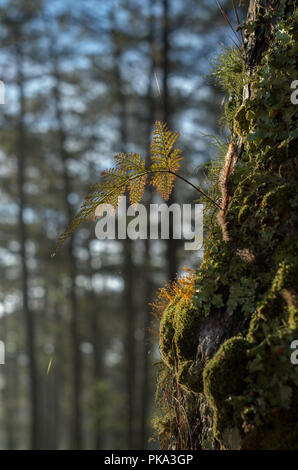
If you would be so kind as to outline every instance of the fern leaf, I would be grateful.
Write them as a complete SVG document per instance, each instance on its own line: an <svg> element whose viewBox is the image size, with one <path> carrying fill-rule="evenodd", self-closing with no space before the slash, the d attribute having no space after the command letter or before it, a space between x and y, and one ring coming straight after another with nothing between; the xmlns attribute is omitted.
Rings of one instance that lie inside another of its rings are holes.
<svg viewBox="0 0 298 470"><path fill-rule="evenodd" d="M178 299L187 305L191 302L192 297L195 291L195 284L196 274L194 270L189 268L183 267L184 272L179 276L177 280L167 283L163 287L159 289L157 296L154 302L150 304L153 309L153 315L160 320L164 312L168 305L176 299Z"/></svg>
<svg viewBox="0 0 298 470"><path fill-rule="evenodd" d="M115 210L118 206L119 199L125 192L128 188L131 204L136 205L140 202L143 196L146 183L148 182L156 187L161 196L167 201L171 194L176 176L175 174L180 167L181 153L180 149L173 149L178 137L178 133L174 133L168 129L167 124L156 121L155 128L153 134L153 139L151 147L152 165L147 168L145 166L145 161L138 153L120 153L114 157L115 165L113 168L102 172L101 177L101 182L92 186L79 212L58 239L58 241L54 255L66 239L70 237L79 225L94 215L97 208L100 204L110 204Z"/></svg>
<svg viewBox="0 0 298 470"><path fill-rule="evenodd" d="M168 168L171 171L176 172L179 170L180 166L180 162L182 159L181 154L181 150L179 149L175 149L170 155L167 162Z"/></svg>
<svg viewBox="0 0 298 470"><path fill-rule="evenodd" d="M152 162L166 169L168 162L168 158L179 136L179 133L174 133L168 129L167 124L157 121L155 127L153 134L153 138L150 150L151 154Z"/></svg>
<svg viewBox="0 0 298 470"><path fill-rule="evenodd" d="M140 155L136 153L130 153L128 154L122 153L115 156L114 159L118 168L124 170L125 172L132 171L140 170L141 171L143 170L145 165L145 161L143 160L142 159Z"/></svg>
<svg viewBox="0 0 298 470"><path fill-rule="evenodd" d="M166 201L168 201L174 187L175 175L165 172L156 172L153 176L150 181L150 184L154 186L157 190L161 197Z"/></svg>
<svg viewBox="0 0 298 470"><path fill-rule="evenodd" d="M129 189L130 203L135 206L140 203L141 200L144 194L146 184L147 180L147 174L143 174L143 176L139 176L138 178L132 179L129 183L128 187Z"/></svg>
<svg viewBox="0 0 298 470"><path fill-rule="evenodd" d="M154 174L150 181L151 184L156 187L157 190L163 199L168 200L173 190L174 182L176 177L173 173L177 172L180 166L181 154L181 149L173 149L173 148L179 136L179 133L174 133L168 129L167 124L157 121L153 135L153 139L151 149L152 164L151 169Z"/></svg>

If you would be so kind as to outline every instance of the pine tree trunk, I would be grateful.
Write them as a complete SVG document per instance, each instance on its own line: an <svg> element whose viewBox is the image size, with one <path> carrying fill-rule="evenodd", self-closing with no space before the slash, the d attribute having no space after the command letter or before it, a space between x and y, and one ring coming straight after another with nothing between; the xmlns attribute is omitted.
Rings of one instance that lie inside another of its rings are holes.
<svg viewBox="0 0 298 470"><path fill-rule="evenodd" d="M166 367L160 383L161 391L166 397L163 408L165 414L157 426L161 440L172 448L233 449L245 450L258 449L297 449L298 443L297 370L290 360L289 347L298 336L297 284L298 269L297 258L297 232L298 220L295 202L297 198L297 129L298 107L291 103L291 84L297 77L297 2L270 0L251 0L245 30L244 50L229 50L222 57L218 72L225 82L230 98L226 105L226 120L231 132L231 141L219 177L222 200L217 222L209 215L209 233L205 243L205 258L199 270L191 303L176 299L163 313L160 330L160 349ZM171 433L167 435L166 426L170 427Z"/></svg>
<svg viewBox="0 0 298 470"><path fill-rule="evenodd" d="M69 274L71 285L70 284L69 300L71 308L71 315L70 326L73 355L73 415L72 438L72 445L73 449L78 450L82 449L83 444L82 439L82 425L81 402L81 387L82 377L80 343L80 338L78 322L78 301L76 289L76 283L77 269L74 251L74 236L71 236L68 245L68 252ZM68 154L66 148L66 135L64 129L63 117L61 107L61 83L56 59L53 54L54 76L56 82L54 90L55 110L56 118L58 126L59 151L63 170L64 196L65 210L69 224L74 216L72 207L69 198L72 191L71 185L71 181L67 164L68 160Z"/></svg>
<svg viewBox="0 0 298 470"><path fill-rule="evenodd" d="M91 315L91 321L92 331L91 335L93 347L93 373L94 385L98 384L99 381L103 379L104 369L104 359L103 337L99 318L101 313L100 306L101 304L98 299L94 290L92 289L90 293L91 299L91 306L92 310ZM102 449L103 433L102 424L98 418L96 412L94 423L94 448L98 450ZM93 277L92 258L91 250L88 244L90 280ZM97 391L95 386L95 400L97 400ZM100 409L101 404L97 402L96 406Z"/></svg>
<svg viewBox="0 0 298 470"><path fill-rule="evenodd" d="M125 351L125 363L127 406L127 449L134 449L136 444L135 427L135 414L136 354L136 347L135 332L136 318L135 305L133 300L134 292L134 270L132 254L133 248L131 240L127 239L123 241L123 278L124 282L123 297L123 304L125 312L126 324ZM121 74L121 49L114 25L114 12L112 12L112 35L113 53L115 68L115 82L117 87L119 107L119 124L120 144L121 152L126 152L127 148L128 132L127 128L128 122L126 98L122 88L123 86Z"/></svg>
<svg viewBox="0 0 298 470"><path fill-rule="evenodd" d="M169 39L170 29L170 13L169 9L170 5L168 0L163 0L162 5L163 5L162 44L162 54L163 92L162 97L163 107L162 112L163 118L163 122L166 122L171 129L171 115L172 113L170 103L169 85L170 63L170 43ZM174 280L176 277L178 265L177 256L177 241L173 237L173 217L170 212L169 223L169 240L167 240L166 254L167 266L167 276L169 280ZM168 204L169 206L175 202L174 192L169 199Z"/></svg>
<svg viewBox="0 0 298 470"><path fill-rule="evenodd" d="M142 370L142 380L140 393L141 399L141 419L139 449L146 449L148 442L148 423L149 399L150 395L149 390L149 367L150 335L149 331L151 319L151 310L150 303L152 300L153 290L150 245L150 240L146 238L145 242L144 265L143 280L144 292L143 319L142 326L144 332ZM152 90L152 85L154 78L154 39L155 35L154 18L154 13L155 0L150 0L150 10L149 29L148 42L150 47L151 59L151 65L148 79L147 100L148 118L147 142L148 140L147 148L150 149L152 125L155 119L155 105ZM146 203L150 205L152 198L152 191L149 187L146 192ZM146 166L151 165L149 149L146 156Z"/></svg>
<svg viewBox="0 0 298 470"><path fill-rule="evenodd" d="M24 318L25 322L27 350L29 365L30 398L31 406L31 430L30 447L33 449L40 449L39 407L38 382L38 376L36 356L36 348L35 344L36 338L34 313L31 310L29 304L29 279L26 250L26 244L28 239L24 214L26 206L25 183L26 157L25 107L24 79L23 66L23 56L21 43L22 39L16 31L17 65L17 82L19 93L19 101L20 107L18 127L18 147L17 151L18 167L18 186L19 208L19 227L20 249L22 280L22 295Z"/></svg>

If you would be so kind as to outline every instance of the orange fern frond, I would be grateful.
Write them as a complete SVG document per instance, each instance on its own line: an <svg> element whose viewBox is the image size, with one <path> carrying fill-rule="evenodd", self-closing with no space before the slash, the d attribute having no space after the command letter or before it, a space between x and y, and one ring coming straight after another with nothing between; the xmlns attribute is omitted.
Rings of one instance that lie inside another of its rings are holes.
<svg viewBox="0 0 298 470"><path fill-rule="evenodd" d="M159 319L162 317L163 313L170 303L177 299L182 300L185 304L189 303L194 293L195 287L195 271L189 268L183 267L184 273L176 280L168 283L158 290L157 296L155 301L150 305L153 309L153 315Z"/></svg>

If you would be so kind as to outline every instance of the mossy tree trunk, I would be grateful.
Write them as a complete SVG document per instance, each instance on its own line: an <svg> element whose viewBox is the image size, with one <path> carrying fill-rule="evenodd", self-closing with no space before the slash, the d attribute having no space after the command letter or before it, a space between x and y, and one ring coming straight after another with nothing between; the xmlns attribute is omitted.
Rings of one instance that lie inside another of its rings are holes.
<svg viewBox="0 0 298 470"><path fill-rule="evenodd" d="M231 133L231 143L218 171L218 181L213 188L221 199L221 209L216 222L212 208L204 207L209 231L205 244L205 258L197 274L193 297L189 300L175 298L163 312L160 327L160 347L164 365L159 384L160 402L164 415L156 420L156 426L162 445L173 448L230 449L298 449L298 367L291 363L291 345L298 337L297 285L298 271L297 254L298 242L297 129L298 107L291 101L291 85L297 78L298 9L296 0L251 0L249 7L242 50L228 50L219 60L217 75L230 96L225 109L225 117Z"/></svg>

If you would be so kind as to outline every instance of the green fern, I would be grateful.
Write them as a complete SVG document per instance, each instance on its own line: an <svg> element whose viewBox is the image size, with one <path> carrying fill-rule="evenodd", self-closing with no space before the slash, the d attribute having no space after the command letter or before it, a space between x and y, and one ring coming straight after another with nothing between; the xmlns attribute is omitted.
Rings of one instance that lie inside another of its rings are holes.
<svg viewBox="0 0 298 470"><path fill-rule="evenodd" d="M174 147L179 137L179 133L174 133L168 129L167 124L156 121L151 148L150 148L152 164L146 167L144 159L138 153L119 154L114 157L115 167L111 169L103 171L101 175L101 181L92 186L79 212L74 219L60 236L55 250L52 256L54 256L66 239L70 237L77 228L85 221L95 216L95 211L100 204L109 204L116 210L118 206L119 198L128 191L131 204L136 205L141 201L144 193L146 184L150 184L154 186L165 201L167 201L171 195L176 177L179 178L190 185L219 208L218 204L202 191L176 172L180 169L181 154L181 150Z"/></svg>

